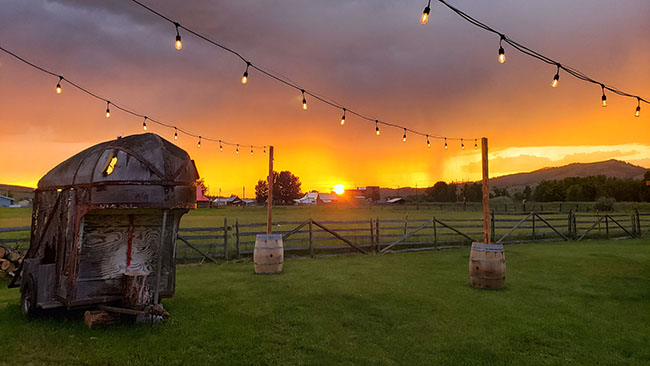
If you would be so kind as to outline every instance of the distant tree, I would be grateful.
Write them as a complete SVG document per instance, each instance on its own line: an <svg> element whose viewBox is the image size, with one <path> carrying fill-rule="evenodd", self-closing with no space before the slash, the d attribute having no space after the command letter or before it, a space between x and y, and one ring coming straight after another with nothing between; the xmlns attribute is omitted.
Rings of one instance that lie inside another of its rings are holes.
<svg viewBox="0 0 650 366"><path fill-rule="evenodd" d="M209 195L209 187L205 182L204 178L200 178L197 183L197 186L202 187L204 195L207 196Z"/></svg>
<svg viewBox="0 0 650 366"><path fill-rule="evenodd" d="M646 181L650 181L650 171L646 171L646 173L644 175L644 180Z"/></svg>
<svg viewBox="0 0 650 366"><path fill-rule="evenodd" d="M301 188L301 183L298 177L294 175L289 171L283 171L279 173L274 171L273 175L273 204L293 204L293 200L302 197ZM259 204L265 202L268 198L268 184L266 180L259 180L255 188L256 196L256 200Z"/></svg>
<svg viewBox="0 0 650 366"><path fill-rule="evenodd" d="M494 187L493 190L493 197L510 197L510 193L508 191L507 187L502 189L497 188L499 187Z"/></svg>
<svg viewBox="0 0 650 366"><path fill-rule="evenodd" d="M377 189L369 189L365 191L364 196L365 198L370 200L374 202L379 201L381 197L380 196L380 191Z"/></svg>
<svg viewBox="0 0 650 366"><path fill-rule="evenodd" d="M482 183L467 183L462 186L461 191L461 195L466 201L471 202L482 202Z"/></svg>
<svg viewBox="0 0 650 366"><path fill-rule="evenodd" d="M265 180L258 180L258 182L256 186L255 187L255 195L257 203L260 204L264 203L267 200L268 196L268 182Z"/></svg>
<svg viewBox="0 0 650 366"><path fill-rule="evenodd" d="M523 198L527 200L527 201L531 199L532 195L532 190L530 186L526 185L523 191Z"/></svg>
<svg viewBox="0 0 650 366"><path fill-rule="evenodd" d="M441 181L434 184L434 186L427 188L425 192L428 200L436 202L456 202L457 200L456 192L457 186L456 184L448 184L445 182Z"/></svg>

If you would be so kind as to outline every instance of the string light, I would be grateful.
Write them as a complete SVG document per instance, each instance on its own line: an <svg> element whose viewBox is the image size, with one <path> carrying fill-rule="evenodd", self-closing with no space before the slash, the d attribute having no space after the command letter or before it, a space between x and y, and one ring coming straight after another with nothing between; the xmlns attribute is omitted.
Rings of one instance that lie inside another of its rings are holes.
<svg viewBox="0 0 650 366"><path fill-rule="evenodd" d="M637 102L638 102L635 112L635 117L639 117L640 115L641 108L640 103L641 102L639 97L637 97Z"/></svg>
<svg viewBox="0 0 650 366"><path fill-rule="evenodd" d="M341 118L340 125L343 126L345 125L346 115L346 108L343 108L343 114Z"/></svg>
<svg viewBox="0 0 650 366"><path fill-rule="evenodd" d="M263 149L263 154L266 154L266 146L264 146Z"/></svg>
<svg viewBox="0 0 650 366"><path fill-rule="evenodd" d="M200 135L198 138L197 147L200 148L201 146L201 139L202 139Z"/></svg>
<svg viewBox="0 0 650 366"><path fill-rule="evenodd" d="M407 131L405 127L404 130L404 132L402 140L404 142L406 142L407 137L406 134Z"/></svg>
<svg viewBox="0 0 650 366"><path fill-rule="evenodd" d="M250 151L250 152L251 157L254 153L253 152L253 148L251 144Z"/></svg>
<svg viewBox="0 0 650 366"><path fill-rule="evenodd" d="M605 94L605 86L602 84L601 83L602 93L603 93L601 99L602 103L602 107L607 107L607 98Z"/></svg>
<svg viewBox="0 0 650 366"><path fill-rule="evenodd" d="M557 71L555 75L551 84L552 87L554 88L558 86L559 79L560 75L559 74L561 65L559 64L557 64Z"/></svg>
<svg viewBox="0 0 650 366"><path fill-rule="evenodd" d="M236 144L236 154L239 154L239 144Z"/></svg>
<svg viewBox="0 0 650 366"><path fill-rule="evenodd" d="M146 122L152 122L163 127L174 129L174 139L178 140L178 133L180 132L192 137L201 138L201 141L208 140L206 141L220 142L220 146L226 145L235 146L236 144L225 141L198 135L182 129L180 129L175 125L151 118L143 114L125 107L123 107L96 93L67 78L64 78L58 74L53 72L33 63L18 55L0 46L0 50L27 65L49 75L57 77L61 80L66 80L69 85L78 90L91 97L106 103L106 114L107 118L110 117L110 107L112 106L130 115L143 119L143 129ZM266 147L260 146L252 145L253 149L261 149Z"/></svg>
<svg viewBox="0 0 650 366"><path fill-rule="evenodd" d="M429 18L430 12L430 5L431 1L429 0L427 5L424 9L423 13L420 20L423 25L427 23Z"/></svg>
<svg viewBox="0 0 650 366"><path fill-rule="evenodd" d="M247 83L248 75L249 66L251 65L250 62L247 62L247 65L244 73L242 77L241 82L242 84L246 84Z"/></svg>
<svg viewBox="0 0 650 366"><path fill-rule="evenodd" d="M175 47L177 50L181 50L182 48L181 35L180 37L179 28L180 24L176 22L174 24L176 28L176 32L177 32L175 43Z"/></svg>
<svg viewBox="0 0 650 366"><path fill-rule="evenodd" d="M465 148L464 143L462 138L460 139L461 143L461 149L464 150Z"/></svg>
<svg viewBox="0 0 650 366"><path fill-rule="evenodd" d="M63 79L63 76L59 76L59 80L56 86L56 92L57 94L61 94L62 93L62 89L60 84Z"/></svg>
<svg viewBox="0 0 650 366"><path fill-rule="evenodd" d="M448 150L447 138L445 136L444 141L445 141L444 144L444 149L447 150Z"/></svg>
<svg viewBox="0 0 650 366"><path fill-rule="evenodd" d="M146 121L148 117L146 116L144 116L143 126L143 130L146 131L147 131L147 126Z"/></svg>
<svg viewBox="0 0 650 366"><path fill-rule="evenodd" d="M219 147L221 152L223 152L223 147L222 142L223 141L219 140Z"/></svg>
<svg viewBox="0 0 650 366"><path fill-rule="evenodd" d="M503 46L502 45L502 41L505 40L505 35L502 34L499 42L500 47L498 53L498 62L503 64L504 63L506 62L506 58Z"/></svg>
<svg viewBox="0 0 650 366"><path fill-rule="evenodd" d="M430 139L429 141L429 136L427 133L426 137L427 147L430 148L431 146Z"/></svg>
<svg viewBox="0 0 650 366"><path fill-rule="evenodd" d="M305 96L305 90L303 90L305 89L301 90L302 96L302 106L303 110L307 110L307 102Z"/></svg>
<svg viewBox="0 0 650 366"><path fill-rule="evenodd" d="M378 124L378 120L375 120L376 128L376 135L379 136L380 134L379 126Z"/></svg>
<svg viewBox="0 0 650 366"><path fill-rule="evenodd" d="M477 139L475 139L475 146L474 147L476 151L478 148L477 143Z"/></svg>

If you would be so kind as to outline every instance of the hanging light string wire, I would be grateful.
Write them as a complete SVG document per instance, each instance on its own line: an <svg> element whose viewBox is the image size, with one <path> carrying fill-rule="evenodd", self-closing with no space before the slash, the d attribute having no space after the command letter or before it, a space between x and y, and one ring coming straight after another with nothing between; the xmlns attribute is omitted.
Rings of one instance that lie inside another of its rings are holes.
<svg viewBox="0 0 650 366"><path fill-rule="evenodd" d="M136 117L143 118L145 123L149 121L168 128L173 129L177 132L180 132L188 136L211 142L218 142L224 145L232 146L243 145L247 145L257 149L265 149L267 146L262 146L247 144L239 144L226 141L226 140L208 137L196 134L172 124L153 118L117 104L109 99L101 96L65 77L44 68L0 46L1 51L34 68L42 72L50 75L59 78L59 84L64 82L90 96L107 103L107 107L109 106Z"/></svg>
<svg viewBox="0 0 650 366"><path fill-rule="evenodd" d="M451 5L446 0L437 0L465 20L474 25L487 31L500 36L502 40L518 51L548 64L553 65L564 71L578 79L601 86L614 93L621 96L633 98L639 102L641 101L650 104L650 101L639 96L622 91L612 86L607 85L588 76L576 69L554 60L515 41L508 37L503 33L498 31L491 27L479 21L466 13Z"/></svg>
<svg viewBox="0 0 650 366"><path fill-rule="evenodd" d="M372 123L376 123L402 130L406 128L407 131L413 134L436 139L443 140L445 136L437 134L422 132L394 123L383 121L356 111L345 106L315 92L310 91L285 77L281 76L277 73L272 72L254 63L238 52L203 35L177 22L165 15L157 11L137 0L131 0L131 1L175 26L183 30L212 45L230 53L239 58L249 69L253 69L274 80L294 89L301 93L304 89L304 94L332 107L341 110L345 110L349 114ZM447 140L453 140L460 141L462 137L451 137L447 136Z"/></svg>

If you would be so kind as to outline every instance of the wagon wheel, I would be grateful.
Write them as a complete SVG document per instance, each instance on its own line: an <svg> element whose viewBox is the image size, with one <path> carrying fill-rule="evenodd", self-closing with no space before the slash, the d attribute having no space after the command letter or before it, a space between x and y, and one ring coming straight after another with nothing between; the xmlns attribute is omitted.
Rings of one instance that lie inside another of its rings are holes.
<svg viewBox="0 0 650 366"><path fill-rule="evenodd" d="M26 280L21 289L21 309L24 315L28 318L34 318L37 314L37 307L36 309L37 299L35 282L30 275Z"/></svg>

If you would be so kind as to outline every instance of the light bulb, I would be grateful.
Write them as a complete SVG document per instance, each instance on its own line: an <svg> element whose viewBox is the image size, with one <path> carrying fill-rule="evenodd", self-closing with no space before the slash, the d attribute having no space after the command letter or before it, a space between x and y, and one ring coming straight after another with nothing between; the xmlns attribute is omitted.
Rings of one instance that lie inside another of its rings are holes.
<svg viewBox="0 0 650 366"><path fill-rule="evenodd" d="M378 120L376 120L376 135L379 136L380 134L379 126L378 125Z"/></svg>
<svg viewBox="0 0 650 366"><path fill-rule="evenodd" d="M263 154L266 154L266 146L264 146L263 150Z"/></svg>
<svg viewBox="0 0 650 366"><path fill-rule="evenodd" d="M504 63L506 62L506 58L505 53L503 47L500 47L499 50L498 62L500 63Z"/></svg>
<svg viewBox="0 0 650 366"><path fill-rule="evenodd" d="M62 89L60 83L63 79L63 77L62 76L58 77L60 78L59 81L56 86L56 92L57 94L61 94L62 93Z"/></svg>
<svg viewBox="0 0 650 366"><path fill-rule="evenodd" d="M557 87L559 80L559 73L557 73L554 77L552 82L551 85L553 88Z"/></svg>
<svg viewBox="0 0 650 366"><path fill-rule="evenodd" d="M635 117L639 117L640 115L641 106L640 105L640 99L641 98L637 97L638 104L635 111Z"/></svg>
<svg viewBox="0 0 650 366"><path fill-rule="evenodd" d="M146 131L147 131L147 127L146 122L147 118L145 115L143 123L143 130Z"/></svg>
<svg viewBox="0 0 650 366"><path fill-rule="evenodd" d="M176 36L175 47L177 50L181 50L182 48L181 35L180 37L179 30L179 24L177 23L175 23L176 30L177 34Z"/></svg>
<svg viewBox="0 0 650 366"><path fill-rule="evenodd" d="M342 115L340 124L341 126L345 125L346 114L346 110L347 109L343 108L343 117Z"/></svg>
<svg viewBox="0 0 650 366"><path fill-rule="evenodd" d="M475 139L475 147L474 145L476 151L478 148L477 143L477 139Z"/></svg>
<svg viewBox="0 0 650 366"><path fill-rule="evenodd" d="M301 90L302 94L302 106L303 110L307 110L307 102L305 96L305 91L303 90Z"/></svg>
<svg viewBox="0 0 650 366"><path fill-rule="evenodd" d="M422 15L420 20L421 22L421 24L426 24L428 21L430 13L430 1L429 1L427 6L425 7Z"/></svg>
<svg viewBox="0 0 650 366"><path fill-rule="evenodd" d="M250 155L253 155L254 154L252 146L251 145L250 151Z"/></svg>
<svg viewBox="0 0 650 366"><path fill-rule="evenodd" d="M601 84L602 91L603 93L601 99L602 103L602 107L607 107L607 99L605 93L605 89L604 85Z"/></svg>
<svg viewBox="0 0 650 366"><path fill-rule="evenodd" d="M239 154L239 144L237 144L236 147L236 154Z"/></svg>
<svg viewBox="0 0 650 366"><path fill-rule="evenodd" d="M177 129L175 126L174 129L175 127L174 138L176 141L178 138Z"/></svg>
<svg viewBox="0 0 650 366"><path fill-rule="evenodd" d="M200 135L197 143L197 147L200 148L201 146L201 137Z"/></svg>
<svg viewBox="0 0 650 366"><path fill-rule="evenodd" d="M223 149L222 142L223 141L219 140L219 147L221 152L223 152Z"/></svg>
<svg viewBox="0 0 650 366"><path fill-rule="evenodd" d="M110 102L107 102L106 115L107 118L111 117L110 116L110 110L109 105L110 107Z"/></svg>
<svg viewBox="0 0 650 366"><path fill-rule="evenodd" d="M247 62L247 64L246 69L242 77L241 82L242 84L246 84L247 83L248 75L248 71L250 64L250 62Z"/></svg>
<svg viewBox="0 0 650 366"><path fill-rule="evenodd" d="M403 140L403 142L406 142L407 137L406 134L406 128L404 128Z"/></svg>
<svg viewBox="0 0 650 366"><path fill-rule="evenodd" d="M461 138L461 149L464 150L465 148L463 140L463 138Z"/></svg>
<svg viewBox="0 0 650 366"><path fill-rule="evenodd" d="M426 139L427 137L427 147L430 148L431 146L430 139L429 141L429 137L427 134Z"/></svg>
<svg viewBox="0 0 650 366"><path fill-rule="evenodd" d="M448 150L447 138L446 137L444 138L445 142L444 146L445 150Z"/></svg>

